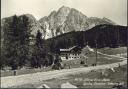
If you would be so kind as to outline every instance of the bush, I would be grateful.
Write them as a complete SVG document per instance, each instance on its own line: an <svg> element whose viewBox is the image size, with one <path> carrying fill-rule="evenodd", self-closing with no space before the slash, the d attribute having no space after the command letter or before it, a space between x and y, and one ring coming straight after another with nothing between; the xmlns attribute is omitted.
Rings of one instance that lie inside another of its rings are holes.
<svg viewBox="0 0 128 89"><path fill-rule="evenodd" d="M59 70L59 69L63 69L63 68L61 64L62 63L57 62L59 63L57 63L52 66L52 69Z"/></svg>
<svg viewBox="0 0 128 89"><path fill-rule="evenodd" d="M80 64L85 64L85 62L83 61L81 61Z"/></svg>

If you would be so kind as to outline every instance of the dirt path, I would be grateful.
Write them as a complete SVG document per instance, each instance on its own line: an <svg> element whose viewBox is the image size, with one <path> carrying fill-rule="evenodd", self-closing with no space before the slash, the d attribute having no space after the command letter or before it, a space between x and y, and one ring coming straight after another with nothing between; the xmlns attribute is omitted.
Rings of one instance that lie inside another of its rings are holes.
<svg viewBox="0 0 128 89"><path fill-rule="evenodd" d="M105 69L107 69L117 67L118 67L120 63L120 65L125 65L127 64L127 60L123 60L125 61L110 64L100 65L93 67L76 68L70 69L57 70L53 71L43 72L36 73L23 75L16 76L2 77L1 78L1 86L2 88L6 88L14 86L18 86L26 84L31 84L41 82L44 80L46 80L58 77L65 76L71 74L79 73L84 72L88 72L92 70Z"/></svg>
<svg viewBox="0 0 128 89"><path fill-rule="evenodd" d="M119 58L120 60L124 60L128 58L121 57L116 55L110 55L102 53L98 51L97 53L101 54L102 55L110 57Z"/></svg>

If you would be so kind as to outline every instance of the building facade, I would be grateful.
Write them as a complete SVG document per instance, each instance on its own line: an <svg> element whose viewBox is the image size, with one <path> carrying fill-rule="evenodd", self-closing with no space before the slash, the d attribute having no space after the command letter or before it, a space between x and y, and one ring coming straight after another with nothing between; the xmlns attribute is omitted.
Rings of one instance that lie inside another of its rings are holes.
<svg viewBox="0 0 128 89"><path fill-rule="evenodd" d="M72 60L81 58L80 54L81 52L80 48L76 46L73 46L73 47L66 49L60 49L60 54L61 60Z"/></svg>

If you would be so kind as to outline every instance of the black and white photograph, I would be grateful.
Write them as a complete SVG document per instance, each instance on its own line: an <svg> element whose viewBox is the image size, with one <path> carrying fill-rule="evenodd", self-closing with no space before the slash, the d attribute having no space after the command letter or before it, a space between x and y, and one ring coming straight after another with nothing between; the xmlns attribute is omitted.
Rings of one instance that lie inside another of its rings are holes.
<svg viewBox="0 0 128 89"><path fill-rule="evenodd" d="M0 82L1 88L32 88L39 89L37 88L46 89L50 89L54 88L63 89L67 88L68 89L72 88L81 89L127 89L127 63L128 55L127 57L128 45L128 37L127 14L127 0L1 0L1 47L0 72L1 76Z"/></svg>

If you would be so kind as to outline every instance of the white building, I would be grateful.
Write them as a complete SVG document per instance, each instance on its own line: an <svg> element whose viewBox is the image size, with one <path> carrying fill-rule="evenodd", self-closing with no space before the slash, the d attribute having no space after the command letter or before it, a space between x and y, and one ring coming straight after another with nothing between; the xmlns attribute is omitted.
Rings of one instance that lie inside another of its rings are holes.
<svg viewBox="0 0 128 89"><path fill-rule="evenodd" d="M72 47L67 49L60 49L60 55L62 60L70 60L82 58L80 57L81 49L79 47L75 46Z"/></svg>

